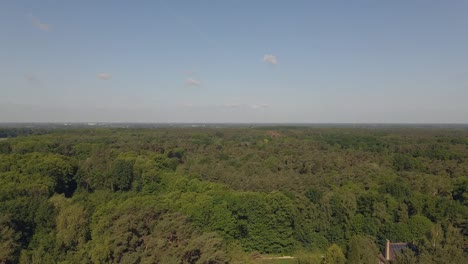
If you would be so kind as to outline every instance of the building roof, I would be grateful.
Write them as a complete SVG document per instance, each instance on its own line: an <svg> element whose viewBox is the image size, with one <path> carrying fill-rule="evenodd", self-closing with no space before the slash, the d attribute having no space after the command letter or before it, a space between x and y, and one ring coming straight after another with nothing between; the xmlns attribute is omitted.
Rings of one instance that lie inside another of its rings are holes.
<svg viewBox="0 0 468 264"><path fill-rule="evenodd" d="M395 259L396 255L397 254L401 252L404 248L409 248L409 244L407 243L390 243L389 246L389 259L391 260Z"/></svg>
<svg viewBox="0 0 468 264"><path fill-rule="evenodd" d="M387 245L389 248L389 255L388 257L386 256L388 260L393 261L396 257L396 255L400 253L406 248L411 250L415 253L418 254L418 251L414 244L410 243L400 242L398 243L388 243Z"/></svg>
<svg viewBox="0 0 468 264"><path fill-rule="evenodd" d="M379 264L382 263L386 263L386 260L384 256L382 255L384 254L379 254L378 258L378 262Z"/></svg>

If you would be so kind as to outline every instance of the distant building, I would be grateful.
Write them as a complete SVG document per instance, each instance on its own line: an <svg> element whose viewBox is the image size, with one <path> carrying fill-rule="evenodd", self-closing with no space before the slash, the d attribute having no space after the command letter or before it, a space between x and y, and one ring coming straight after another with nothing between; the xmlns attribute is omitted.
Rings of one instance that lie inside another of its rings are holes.
<svg viewBox="0 0 468 264"><path fill-rule="evenodd" d="M398 253L401 253L403 249L407 248L411 250L416 251L416 248L410 243L401 242L397 243L392 243L388 240L386 240L386 246L384 252L378 256L378 264L386 264L390 263L394 261Z"/></svg>

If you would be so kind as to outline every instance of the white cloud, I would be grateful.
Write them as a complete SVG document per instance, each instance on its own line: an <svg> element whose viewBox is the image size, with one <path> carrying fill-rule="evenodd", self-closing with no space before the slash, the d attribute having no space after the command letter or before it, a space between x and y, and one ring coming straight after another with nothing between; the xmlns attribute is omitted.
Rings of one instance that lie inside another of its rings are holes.
<svg viewBox="0 0 468 264"><path fill-rule="evenodd" d="M232 104L227 104L223 105L223 107L232 108L252 109L255 110L267 108L270 106L267 104L248 104L234 103L230 103Z"/></svg>
<svg viewBox="0 0 468 264"><path fill-rule="evenodd" d="M263 61L272 65L274 65L278 64L278 61L275 55L270 54L266 54L265 56L264 54Z"/></svg>
<svg viewBox="0 0 468 264"><path fill-rule="evenodd" d="M250 105L250 108L255 109L260 109L267 108L270 106L267 104L253 104L255 105Z"/></svg>
<svg viewBox="0 0 468 264"><path fill-rule="evenodd" d="M189 78L186 80L186 84L192 86L197 86L201 85L201 81L191 78Z"/></svg>
<svg viewBox="0 0 468 264"><path fill-rule="evenodd" d="M108 80L112 78L112 74L108 73L98 73L97 76L98 79L104 80Z"/></svg>
<svg viewBox="0 0 468 264"><path fill-rule="evenodd" d="M223 106L230 108L238 108L246 105L242 104L239 104L233 103L235 104L226 104Z"/></svg>
<svg viewBox="0 0 468 264"><path fill-rule="evenodd" d="M37 28L43 31L49 31L51 30L51 26L48 24L42 22L38 19L31 15L28 15L28 16L31 20L33 25Z"/></svg>

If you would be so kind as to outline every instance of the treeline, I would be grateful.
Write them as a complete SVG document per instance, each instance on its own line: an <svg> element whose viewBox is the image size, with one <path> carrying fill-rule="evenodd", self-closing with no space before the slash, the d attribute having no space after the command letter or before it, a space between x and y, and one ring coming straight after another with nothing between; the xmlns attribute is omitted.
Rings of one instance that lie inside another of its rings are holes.
<svg viewBox="0 0 468 264"><path fill-rule="evenodd" d="M160 129L74 129L0 140L0 263L225 263L238 261L255 262L250 256L253 252L291 254L299 256L299 263L375 263L387 240L394 242L412 242L418 250L405 250L398 258L397 263L464 263L468 255L468 130L406 129L236 128L213 129L192 128Z"/></svg>
<svg viewBox="0 0 468 264"><path fill-rule="evenodd" d="M46 134L52 131L52 129L44 128L34 128L23 127L19 128L0 128L0 139L3 138L11 138L21 136L37 135Z"/></svg>

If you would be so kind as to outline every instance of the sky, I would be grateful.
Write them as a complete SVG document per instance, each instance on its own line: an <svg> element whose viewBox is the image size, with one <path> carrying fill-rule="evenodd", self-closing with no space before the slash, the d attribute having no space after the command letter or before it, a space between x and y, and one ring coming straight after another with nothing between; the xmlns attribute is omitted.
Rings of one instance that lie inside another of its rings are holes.
<svg viewBox="0 0 468 264"><path fill-rule="evenodd" d="M149 1L47 1L2 0L0 4L0 122L186 122L191 123L242 122L263 123L468 123L468 1L409 1L276 1L272 0L204 1L153 0Z"/></svg>

